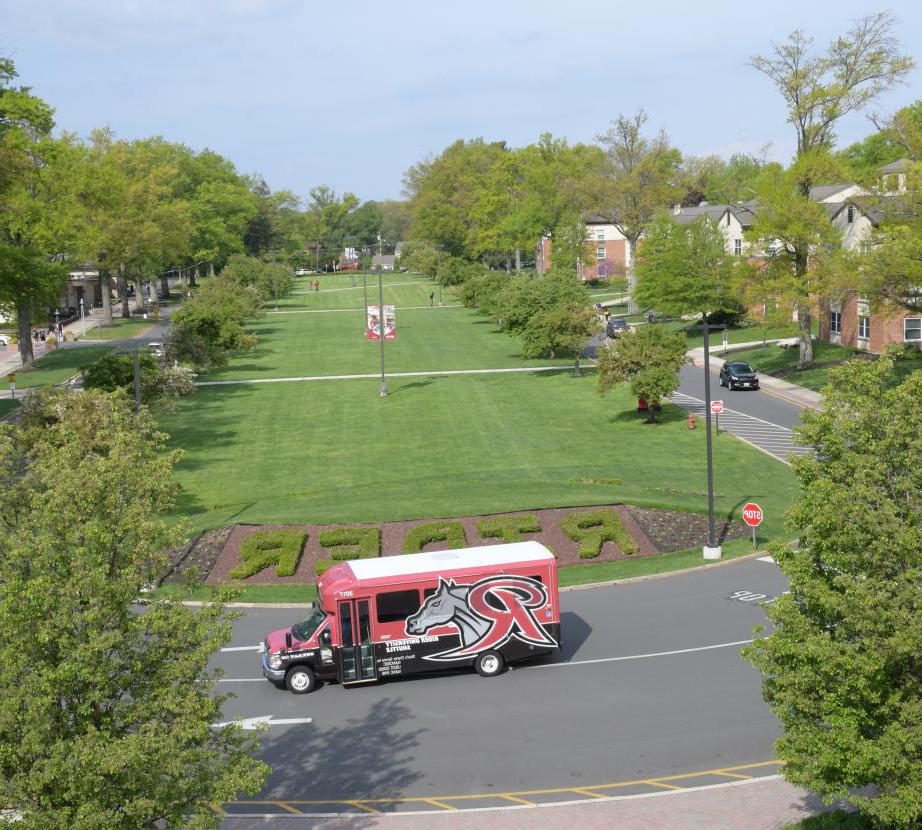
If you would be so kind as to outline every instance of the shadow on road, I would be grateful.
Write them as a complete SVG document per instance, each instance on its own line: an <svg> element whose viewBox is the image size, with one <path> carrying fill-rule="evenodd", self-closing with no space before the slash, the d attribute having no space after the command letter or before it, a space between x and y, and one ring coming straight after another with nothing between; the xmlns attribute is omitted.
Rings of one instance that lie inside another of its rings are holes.
<svg viewBox="0 0 922 830"><path fill-rule="evenodd" d="M328 725L316 720L308 727L285 728L265 739L259 757L271 766L275 760L279 765L271 774L266 788L255 799L302 799L313 800L400 796L423 776L409 767L420 729L405 724L413 717L410 708L395 698L385 698L366 716ZM355 694L362 690L336 690L340 694Z"/></svg>

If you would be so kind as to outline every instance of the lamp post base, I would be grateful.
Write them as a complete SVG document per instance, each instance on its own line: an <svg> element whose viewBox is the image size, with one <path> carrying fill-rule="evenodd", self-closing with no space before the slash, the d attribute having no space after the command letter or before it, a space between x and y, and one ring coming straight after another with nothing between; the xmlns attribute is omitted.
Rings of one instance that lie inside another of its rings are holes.
<svg viewBox="0 0 922 830"><path fill-rule="evenodd" d="M703 558L707 560L719 560L722 556L722 549L719 545L714 547L704 546L703 549Z"/></svg>
<svg viewBox="0 0 922 830"><path fill-rule="evenodd" d="M379 396L384 397L388 396L388 388L386 382L382 381L379 388Z"/></svg>

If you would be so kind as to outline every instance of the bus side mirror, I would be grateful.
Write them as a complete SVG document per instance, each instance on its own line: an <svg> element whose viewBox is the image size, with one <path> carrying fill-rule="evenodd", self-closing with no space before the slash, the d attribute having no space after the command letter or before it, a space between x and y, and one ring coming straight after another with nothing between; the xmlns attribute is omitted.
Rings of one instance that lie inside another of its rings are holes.
<svg viewBox="0 0 922 830"><path fill-rule="evenodd" d="M329 645L331 642L331 635L329 629L325 629L320 635L320 642L325 645Z"/></svg>
<svg viewBox="0 0 922 830"><path fill-rule="evenodd" d="M285 641L286 649L292 649L292 636L290 632L285 633Z"/></svg>

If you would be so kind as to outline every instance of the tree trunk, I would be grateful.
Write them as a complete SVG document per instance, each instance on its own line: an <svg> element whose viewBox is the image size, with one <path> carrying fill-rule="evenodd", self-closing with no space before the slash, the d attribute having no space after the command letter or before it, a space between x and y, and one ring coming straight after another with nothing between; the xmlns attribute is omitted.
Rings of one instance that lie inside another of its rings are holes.
<svg viewBox="0 0 922 830"><path fill-rule="evenodd" d="M22 362L22 368L30 368L34 363L34 359L33 344L31 334L31 324L32 310L31 306L24 303L17 303L16 307L17 319L17 329L19 341L19 352Z"/></svg>
<svg viewBox="0 0 922 830"><path fill-rule="evenodd" d="M170 292L169 279L167 274L165 274L160 277L160 281L161 285L160 288L163 299L168 299L170 296Z"/></svg>
<svg viewBox="0 0 922 830"><path fill-rule="evenodd" d="M505 260L505 269L507 273L511 273L512 269L512 260L511 255L507 253Z"/></svg>
<svg viewBox="0 0 922 830"><path fill-rule="evenodd" d="M100 323L100 327L109 327L113 326L112 308L111 301L111 291L112 285L111 276L107 269L100 269L100 282L102 306L102 319Z"/></svg>
<svg viewBox="0 0 922 830"><path fill-rule="evenodd" d="M580 358L580 352L577 347L575 358L574 372L573 375L575 377L581 377Z"/></svg>
<svg viewBox="0 0 922 830"><path fill-rule="evenodd" d="M130 316L130 309L127 290L128 286L127 279L124 273L124 268L120 266L118 280L118 289L122 305L122 315L123 319L128 319Z"/></svg>
<svg viewBox="0 0 922 830"><path fill-rule="evenodd" d="M517 274L521 272L521 248L517 247L515 250L515 269Z"/></svg>
<svg viewBox="0 0 922 830"><path fill-rule="evenodd" d="M799 338L799 357L797 368L804 368L813 363L813 346L811 332L811 314L809 306L798 304L797 311L798 316Z"/></svg>
<svg viewBox="0 0 922 830"><path fill-rule="evenodd" d="M634 267L634 259L635 241L629 238L626 240L627 270L628 306L627 311L628 315L634 315L638 313L638 308L634 296L634 291L636 287L636 279Z"/></svg>
<svg viewBox="0 0 922 830"><path fill-rule="evenodd" d="M148 310L145 302L143 280L139 277L135 280L137 304L136 305L136 314L143 315Z"/></svg>

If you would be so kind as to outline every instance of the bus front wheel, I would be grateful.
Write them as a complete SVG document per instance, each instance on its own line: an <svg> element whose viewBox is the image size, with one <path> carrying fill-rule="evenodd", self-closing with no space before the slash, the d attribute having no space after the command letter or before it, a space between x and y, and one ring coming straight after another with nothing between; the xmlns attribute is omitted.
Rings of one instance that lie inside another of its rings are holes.
<svg viewBox="0 0 922 830"><path fill-rule="evenodd" d="M474 668L481 677L493 677L498 675L503 671L504 665L504 660L501 654L495 651L487 651L477 656L474 664Z"/></svg>
<svg viewBox="0 0 922 830"><path fill-rule="evenodd" d="M285 677L285 685L288 690L295 694L304 694L312 691L316 685L316 679L313 671L309 666L303 665L300 665L290 668Z"/></svg>

